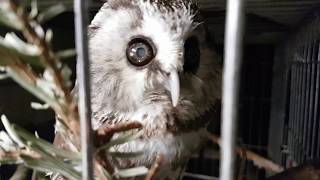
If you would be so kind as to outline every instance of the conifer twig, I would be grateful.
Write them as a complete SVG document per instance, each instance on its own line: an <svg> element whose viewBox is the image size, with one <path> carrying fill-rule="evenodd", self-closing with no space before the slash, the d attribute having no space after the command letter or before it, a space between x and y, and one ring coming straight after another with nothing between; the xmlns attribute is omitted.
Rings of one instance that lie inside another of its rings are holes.
<svg viewBox="0 0 320 180"><path fill-rule="evenodd" d="M68 137L72 143L67 142L71 148L60 151L61 149L54 146L30 135L24 132L20 129L12 128L12 132L16 132L22 137L19 141L23 142L23 146L14 147L17 149L10 149L11 152L0 151L0 161L6 158L12 162L24 163L28 167L41 171L53 171L69 178L79 179L81 175L75 167L79 165L79 161L80 157L70 156L70 152L76 154L80 151L80 128L77 102L74 101L71 91L70 78L64 70L69 70L60 61L51 48L49 39L37 20L28 16L27 12L22 9L18 4L16 0L3 0L8 6L7 10L21 26L17 30L21 31L26 40L22 40L13 33L8 33L8 36L12 38L18 46L12 46L5 39L1 37L1 43L0 54L4 60L0 64L3 68L6 74L27 90L51 107L55 112L61 125L64 137ZM138 137L143 133L131 134L131 132L113 141L111 138L115 133L123 132L134 129L142 128L141 124L134 122L135 123L122 124L110 126L96 130L94 136L96 152L94 155L94 165L95 175L102 180L114 173L114 169L107 159L112 156L106 152L112 146L125 143ZM39 73L33 70L31 66L32 64L30 60L25 60L24 55L29 53L24 53L24 49L18 47L30 47L34 50L32 55L38 66L45 69L43 73ZM150 171L150 178L152 178L158 169L161 161L156 160L155 164ZM9 135L12 141L16 143L14 137ZM6 146L8 144L0 144ZM53 153L52 149L56 150Z"/></svg>
<svg viewBox="0 0 320 180"><path fill-rule="evenodd" d="M36 159L40 158L40 155L35 152L27 150L22 150L11 152L5 152L0 150L0 159L7 159L5 158L17 159L22 155L27 156L31 158Z"/></svg>
<svg viewBox="0 0 320 180"><path fill-rule="evenodd" d="M16 14L17 18L23 26L22 33L26 39L29 43L34 45L38 48L40 53L39 55L41 63L43 64L50 74L56 87L57 94L64 100L60 102L60 106L52 107L56 112L61 119L62 119L74 136L72 137L76 138L74 143L79 147L80 127L78 120L79 119L78 115L77 106L73 100L71 93L70 87L68 87L64 80L62 76L62 72L63 66L55 56L54 53L46 41L45 38L40 36L38 32L34 29L41 26L34 21L31 21L35 24L32 24L23 10L19 8L18 3L14 0L7 0L12 11Z"/></svg>

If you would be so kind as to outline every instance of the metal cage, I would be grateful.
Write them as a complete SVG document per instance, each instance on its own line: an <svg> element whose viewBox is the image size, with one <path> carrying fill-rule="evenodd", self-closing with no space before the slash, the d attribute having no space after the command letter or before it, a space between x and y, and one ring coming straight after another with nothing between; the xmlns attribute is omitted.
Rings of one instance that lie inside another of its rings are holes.
<svg viewBox="0 0 320 180"><path fill-rule="evenodd" d="M230 180L235 179L236 160L235 153L236 142L240 134L244 141L244 147L262 148L263 153L275 161L289 167L299 164L311 159L320 158L320 93L320 10L316 10L306 18L305 13L312 10L311 6L316 4L320 6L319 0L300 1L296 0L277 1L267 0L198 0L205 6L203 13L212 21L208 29L217 32L215 36L219 46L224 46L224 60L222 118L221 132L222 136L221 145L220 170L218 174L219 162L196 162L207 171L216 171L209 176L197 174L196 178ZM60 17L64 26L73 24L73 14L74 16L77 53L77 81L79 88L79 109L81 125L82 163L82 176L84 180L93 179L91 123L89 68L87 36L88 14L94 13L101 4L100 0L58 0L62 2L66 2L70 5L74 4L74 15L72 11L67 12L68 18ZM257 48L256 44L249 48L254 51L259 48L267 55L261 54L257 57L258 51L253 53L245 50L248 46L242 41L257 42L267 38L271 38L264 42L266 46ZM258 88L268 91L267 95L250 96L248 90L254 91ZM241 72L241 65L244 71L249 71L253 69L257 72L262 72L260 77L251 78L246 82L242 80L249 76L254 76L254 72ZM306 19L301 21L299 28L290 29L291 25L295 24L298 16ZM268 30L276 34L280 32L281 36L263 36ZM45 7L59 1L39 1ZM254 61L263 56L267 56L268 61ZM68 26L69 31L68 35L74 33L72 27ZM248 53L252 53L251 60L246 59ZM261 81L258 86L250 81ZM191 179L195 174L185 173ZM219 174L220 178L212 177ZM59 30L65 32L64 27ZM257 64L267 62L268 64ZM249 68L246 63L250 63ZM243 97L244 94L249 96Z"/></svg>
<svg viewBox="0 0 320 180"><path fill-rule="evenodd" d="M223 89L222 124L221 128L222 136L222 149L221 162L222 162L220 170L221 180L232 180L234 175L233 169L235 169L234 163L235 159L235 139L237 126L237 119L239 80L240 67L242 56L242 48L244 19L244 0L228 0L226 27L225 53L223 81ZM79 109L81 124L82 161L82 170L83 180L93 179L92 160L92 154L90 142L92 142L91 135L90 99L89 98L90 90L89 73L88 53L87 42L87 33L85 29L88 19L88 1L84 0L75 0L74 3L76 34L76 44L78 56L78 70L77 72L79 88Z"/></svg>
<svg viewBox="0 0 320 180"><path fill-rule="evenodd" d="M320 20L319 11L315 11L308 16L299 29L286 38L288 40L278 47L275 59L283 59L282 63L276 61L275 67L273 89L273 109L271 113L273 118L270 125L269 147L271 156L275 159L288 167L300 164L306 161L320 158L320 135L319 131L320 125L319 106L320 64ZM276 142L271 141L277 138Z"/></svg>
<svg viewBox="0 0 320 180"><path fill-rule="evenodd" d="M275 160L289 166L301 163L306 160L320 157L320 130L319 113L320 59L320 30L319 13L311 18L314 19L305 25L297 32L293 32L288 41L278 46L275 57L273 89L271 115L269 135L269 155ZM226 11L227 16L226 20L225 37L223 87L222 118L222 127L221 125L222 138L220 176L220 180L229 180L234 179L235 159L235 144L237 132L237 127L239 84L243 44L244 12L244 0L228 0ZM87 96L89 89L88 78L88 63L86 38L86 31L84 31L87 21L86 13L88 9L87 1L83 0L75 0L76 23L78 54L79 69L78 73L79 85L84 97L81 101L80 106L80 110L82 125L82 138L83 148L88 151L83 151L83 179L92 179L92 172L90 144L90 115L90 101Z"/></svg>

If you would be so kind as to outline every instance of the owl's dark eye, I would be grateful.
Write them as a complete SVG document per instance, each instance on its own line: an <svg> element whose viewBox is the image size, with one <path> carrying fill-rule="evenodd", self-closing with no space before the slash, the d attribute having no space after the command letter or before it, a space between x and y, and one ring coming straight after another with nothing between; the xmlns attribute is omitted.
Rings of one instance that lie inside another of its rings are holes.
<svg viewBox="0 0 320 180"><path fill-rule="evenodd" d="M126 50L126 55L128 60L132 65L139 66L143 66L149 63L155 57L155 53L152 42L149 40L145 38L139 38L141 37L133 39L128 43L128 46Z"/></svg>
<svg viewBox="0 0 320 180"><path fill-rule="evenodd" d="M194 36L192 36L187 39L184 45L184 64L183 69L184 67L184 72L187 72L196 73L197 70L199 66L200 60L200 49L198 39Z"/></svg>

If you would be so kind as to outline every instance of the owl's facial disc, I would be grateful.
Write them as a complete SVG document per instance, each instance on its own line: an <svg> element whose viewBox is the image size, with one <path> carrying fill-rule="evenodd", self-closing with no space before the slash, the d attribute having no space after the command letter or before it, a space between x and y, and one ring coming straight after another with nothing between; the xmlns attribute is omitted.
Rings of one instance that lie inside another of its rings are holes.
<svg viewBox="0 0 320 180"><path fill-rule="evenodd" d="M138 67L142 67L148 65L155 57L157 52L155 46L152 41L148 38L143 36L139 36L132 38L132 39L128 44L126 51L127 60L133 65ZM165 88L170 92L172 104L175 108L177 106L179 98L180 91L180 87L179 76L177 70L173 69L168 74L168 78L166 82L165 80Z"/></svg>

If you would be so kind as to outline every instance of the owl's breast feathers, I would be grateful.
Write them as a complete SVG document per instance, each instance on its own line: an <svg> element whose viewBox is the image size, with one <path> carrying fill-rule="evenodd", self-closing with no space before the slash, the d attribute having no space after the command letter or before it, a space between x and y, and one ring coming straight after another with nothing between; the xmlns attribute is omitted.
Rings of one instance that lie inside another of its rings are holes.
<svg viewBox="0 0 320 180"><path fill-rule="evenodd" d="M105 119L105 121L101 122L101 126L111 126L121 123L137 121L143 125L143 136L137 140L113 147L111 151L122 152L143 152L143 155L136 158L123 159L118 162L122 168L141 166L141 165L150 167L154 161L155 157L160 154L164 156L164 166L160 169L166 173L176 173L188 160L193 153L197 151L206 140L205 135L205 128L207 123L214 118L213 114L215 109L213 105L207 108L198 109L188 100L180 101L179 105L173 108L169 96L158 96L158 98L155 97L148 99L150 103L140 108L136 111L125 114L109 115L110 119Z"/></svg>
<svg viewBox="0 0 320 180"><path fill-rule="evenodd" d="M151 99L152 103L144 106L140 108L134 112L120 113L119 112L106 114L102 119L101 114L97 113L93 114L96 119L94 119L94 126L96 129L105 126L113 126L121 123L134 122L138 122L142 124L144 128L144 137L146 138L162 134L169 133L175 135L180 135L187 132L196 131L202 128L205 128L208 123L215 118L216 110L216 104L212 104L204 109L197 109L190 101L186 100L186 105L182 101L177 107L173 107L169 99L169 96L166 96L167 101L161 102L158 98L157 100Z"/></svg>

